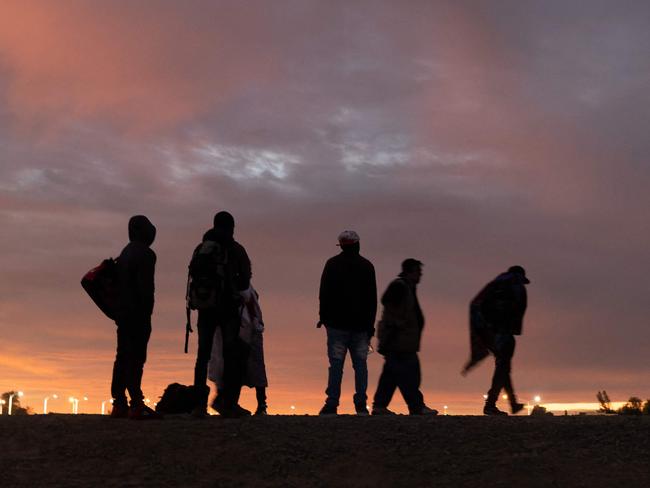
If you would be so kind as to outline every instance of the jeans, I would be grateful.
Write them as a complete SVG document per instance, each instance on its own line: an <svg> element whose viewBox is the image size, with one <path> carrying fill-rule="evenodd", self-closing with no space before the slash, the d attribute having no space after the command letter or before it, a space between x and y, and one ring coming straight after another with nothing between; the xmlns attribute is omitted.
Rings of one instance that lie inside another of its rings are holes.
<svg viewBox="0 0 650 488"><path fill-rule="evenodd" d="M421 372L419 359L417 353L387 353L385 356L385 361L373 402L374 407L384 408L388 406L396 389L398 387L409 409L409 413L419 413L425 405L422 394L419 389L421 381Z"/></svg>
<svg viewBox="0 0 650 488"><path fill-rule="evenodd" d="M224 368L223 375L223 388L220 396L225 407L232 408L238 403L248 356L248 348L239 338L239 319L238 315L226 316L214 310L200 310L197 325L199 340L194 376L194 382L195 388L198 393L198 403L206 404L209 390L206 384L208 362L211 356L213 339L216 328L220 326L222 334Z"/></svg>
<svg viewBox="0 0 650 488"><path fill-rule="evenodd" d="M142 404L144 398L141 386L144 365L146 361L147 347L151 332L151 323L149 318L141 323L121 322L117 323L117 348L112 377L111 388L111 394L114 400L114 404L121 407L127 407L126 391L128 391L131 401L131 406L137 406Z"/></svg>
<svg viewBox="0 0 650 488"><path fill-rule="evenodd" d="M327 327L327 347L329 363L328 384L326 391L327 398L325 402L327 406L338 407L339 403L345 358L349 349L355 376L355 392L353 400L356 408L365 410L367 401L367 386L368 382L367 359L369 343L369 337L367 332L338 329Z"/></svg>
<svg viewBox="0 0 650 488"><path fill-rule="evenodd" d="M511 405L517 402L510 374L511 370L511 363L515 348L515 339L513 335L509 334L495 334L494 343L490 348L495 357L495 368L491 385L486 402L489 405L495 405L501 390L505 389L509 401Z"/></svg>

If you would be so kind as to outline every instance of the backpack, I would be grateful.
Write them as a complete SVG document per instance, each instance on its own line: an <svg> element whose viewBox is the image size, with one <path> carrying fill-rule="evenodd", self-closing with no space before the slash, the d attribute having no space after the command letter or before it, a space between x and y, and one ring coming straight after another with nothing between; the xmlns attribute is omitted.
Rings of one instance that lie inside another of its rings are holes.
<svg viewBox="0 0 650 488"><path fill-rule="evenodd" d="M86 273L82 278L81 285L95 303L104 314L111 319L115 321L117 298L117 262L114 258L109 258L104 260L97 266Z"/></svg>
<svg viewBox="0 0 650 488"><path fill-rule="evenodd" d="M191 413L197 401L194 386L188 386L177 383L173 383L168 385L155 408L156 412L164 414L174 414Z"/></svg>
<svg viewBox="0 0 650 488"><path fill-rule="evenodd" d="M186 294L186 327L184 352L188 353L189 334L193 332L191 325L191 310L198 310L214 308L222 304L230 288L227 266L228 262L228 254L227 249L216 241L206 240L196 247L189 265Z"/></svg>
<svg viewBox="0 0 650 488"><path fill-rule="evenodd" d="M222 303L228 289L228 274L227 270L228 256L227 249L215 241L206 240L195 249L189 266L187 292L186 296L188 309L196 310L214 308Z"/></svg>

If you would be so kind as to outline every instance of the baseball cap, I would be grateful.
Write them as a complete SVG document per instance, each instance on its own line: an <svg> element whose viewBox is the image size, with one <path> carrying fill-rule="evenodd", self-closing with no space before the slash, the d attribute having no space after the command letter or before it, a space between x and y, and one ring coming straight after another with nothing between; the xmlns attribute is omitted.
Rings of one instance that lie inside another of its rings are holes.
<svg viewBox="0 0 650 488"><path fill-rule="evenodd" d="M355 231L349 230L345 230L339 234L338 238L338 242L339 242L338 246L342 246L355 244L360 241L359 235Z"/></svg>

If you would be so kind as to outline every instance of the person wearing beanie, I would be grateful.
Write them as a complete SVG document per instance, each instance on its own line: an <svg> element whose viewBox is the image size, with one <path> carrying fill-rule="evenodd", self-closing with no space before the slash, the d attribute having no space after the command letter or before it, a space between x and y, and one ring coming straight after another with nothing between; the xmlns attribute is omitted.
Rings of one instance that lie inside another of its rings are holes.
<svg viewBox="0 0 650 488"><path fill-rule="evenodd" d="M486 396L486 402L483 410L485 415L505 416L507 413L498 409L496 405L501 389L505 390L513 414L518 413L525 406L517 401L511 377L511 364L515 348L515 335L520 335L522 331L523 319L527 306L527 294L525 286L530 283L522 266L514 265L487 284L470 303L470 332L471 356L460 374L465 375L491 353L495 359L495 367L491 387Z"/></svg>
<svg viewBox="0 0 650 488"><path fill-rule="evenodd" d="M345 357L349 350L355 375L355 393L353 398L356 414L361 415L368 415L367 402L367 385L368 381L367 358L371 338L374 334L374 327L377 305L377 293L375 271L371 262L360 255L359 236L355 231L346 230L339 235L338 240L341 252L327 261L321 276L319 298L320 306L318 327L325 325L327 333L327 349L329 362L328 381L325 404L320 411L320 415L337 415Z"/></svg>
<svg viewBox="0 0 650 488"><path fill-rule="evenodd" d="M373 402L372 415L391 415L395 414L387 408L396 389L399 388L408 407L410 415L437 415L439 411L427 407L420 389L421 371L418 354L424 322L424 318L415 290L422 277L422 263L416 259L410 258L403 261L400 275L390 283L381 300L384 309L378 327L378 352L384 356L385 361Z"/></svg>
<svg viewBox="0 0 650 488"><path fill-rule="evenodd" d="M154 306L154 278L156 255L150 247L155 239L156 229L146 216L136 215L129 220L128 227L129 242L117 259L116 267L117 287L118 292L116 305L117 349L112 378L111 391L113 402L111 418L151 419L162 417L145 405L141 384L148 343L151 332L151 317ZM127 403L126 390L130 397L130 410Z"/></svg>

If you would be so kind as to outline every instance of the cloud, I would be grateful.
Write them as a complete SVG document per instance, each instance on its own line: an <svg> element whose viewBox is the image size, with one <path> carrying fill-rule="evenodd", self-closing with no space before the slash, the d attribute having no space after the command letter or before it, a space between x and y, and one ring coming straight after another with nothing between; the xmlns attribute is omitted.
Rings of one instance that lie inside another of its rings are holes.
<svg viewBox="0 0 650 488"><path fill-rule="evenodd" d="M520 343L516 364L563 395L563 377L579 392L582 380L568 371L588 371L594 381L611 382L612 369L633 384L648 352L645 342L644 262L650 231L644 209L648 208L647 80L650 75L646 4L631 2L624 7L597 1L588 9L575 3L485 2L410 2L409 10L390 2L282 2L281 8L266 2L68 2L6 1L0 21L0 266L0 328L13 344L38 356L57 348L71 353L57 359L72 384L75 375L103 383L110 374L113 330L79 288L80 276L106 256L115 256L125 243L128 216L147 213L158 228L157 301L149 369L156 390L177 378L190 381L192 359L173 352L182 338L184 283L189 254L220 208L230 208L237 218L237 238L247 246L269 321L269 367L285 399L293 387L313 396L322 386L324 367L323 337L315 332L318 281L325 259L336 252L335 237L342 228L355 228L362 235L362 252L376 264L380 289L387 285L404 256L416 256L426 263L420 292L428 320L423 358L426 371L436 371L426 388L444 388L447 394L472 395L485 386L481 377L459 384L456 371L466 354L466 305L484 283L511 264L524 264L533 279L526 332ZM98 374L85 376L83 349L99 358ZM290 376L294 364L305 364L304 387Z"/></svg>

